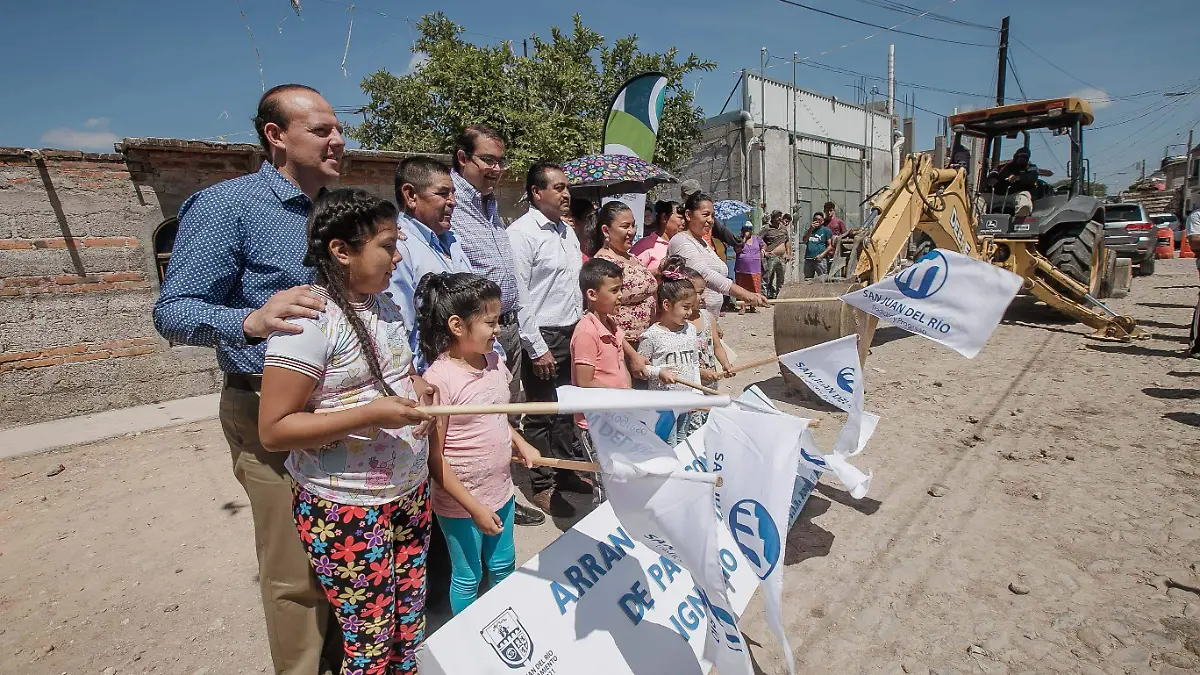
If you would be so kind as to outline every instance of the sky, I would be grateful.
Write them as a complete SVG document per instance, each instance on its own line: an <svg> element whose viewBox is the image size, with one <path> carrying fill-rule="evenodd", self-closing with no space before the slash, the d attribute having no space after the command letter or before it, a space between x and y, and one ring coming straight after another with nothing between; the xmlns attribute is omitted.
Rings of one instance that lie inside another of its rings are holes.
<svg viewBox="0 0 1200 675"><path fill-rule="evenodd" d="M888 44L896 45L897 100L907 96L917 107L917 149L931 147L939 118L956 108L985 107L994 102L998 32L894 11L897 0L796 0L804 5L868 23L939 39L933 40L885 31L776 0L693 0L687 3L648 0L482 2L463 0L356 0L352 14L344 0L302 0L299 16L287 0L40 0L35 2L0 1L0 25L6 25L7 62L0 74L0 90L6 93L0 145L110 151L121 137L152 136L255 142L250 118L263 86L296 81L317 87L335 107L362 105L366 100L358 83L379 68L402 74L420 58L411 52L415 23L425 12L442 11L466 29L469 40L484 45L549 33L550 25L569 26L573 12L608 39L636 33L644 50L659 51L672 47L718 62L718 69L687 81L707 115L719 114L742 69L758 70L763 46L771 56L768 76L790 82L793 52L807 64L798 68L797 86L848 101L856 100L859 75L828 71L826 66L886 78ZM1011 16L1012 61L1007 90L1008 101L1073 94L1093 99L1097 122L1084 139L1094 178L1118 190L1138 177L1136 164L1145 159L1148 174L1157 168L1168 145L1170 154L1182 154L1189 128L1200 127L1200 53L1195 42L1200 6L1195 0L1088 0L905 0L906 6L997 29L1004 14ZM1033 141L1034 162L1065 178L1066 139L1045 137ZM866 90L876 86L885 98L886 82L869 79Z"/></svg>

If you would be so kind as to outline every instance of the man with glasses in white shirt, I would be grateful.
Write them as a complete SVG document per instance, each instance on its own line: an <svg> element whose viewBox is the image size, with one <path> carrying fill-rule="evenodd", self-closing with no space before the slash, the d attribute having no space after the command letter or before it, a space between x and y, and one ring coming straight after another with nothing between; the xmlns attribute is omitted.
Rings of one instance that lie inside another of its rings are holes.
<svg viewBox="0 0 1200 675"><path fill-rule="evenodd" d="M560 165L539 160L527 172L526 191L531 207L527 213L512 223L508 230L520 289L524 289L519 317L520 337L527 356L522 375L527 401L556 402L556 387L571 384L570 340L576 324L582 316L582 297L579 285L582 254L576 233L562 221L570 207L569 182ZM574 448L574 423L571 415L526 415L523 429L526 439L545 456L563 459L586 459L576 456ZM533 504L550 513L554 490L590 494L593 487L574 472L537 467L532 474ZM555 503L554 515L570 516L573 509L561 496Z"/></svg>

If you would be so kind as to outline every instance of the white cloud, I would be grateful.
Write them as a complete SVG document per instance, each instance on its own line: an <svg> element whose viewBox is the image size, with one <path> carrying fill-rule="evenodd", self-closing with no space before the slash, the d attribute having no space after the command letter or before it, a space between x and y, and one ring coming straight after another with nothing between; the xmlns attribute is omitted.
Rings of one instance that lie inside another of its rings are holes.
<svg viewBox="0 0 1200 675"><path fill-rule="evenodd" d="M1105 91L1101 89L1088 87L1071 93L1069 96L1084 99L1089 101L1095 110L1101 109L1111 106L1113 102L1112 97Z"/></svg>
<svg viewBox="0 0 1200 675"><path fill-rule="evenodd" d="M412 56L404 72L404 75L409 75L413 73L422 65L428 61L429 57L427 53L423 52L415 52Z"/></svg>
<svg viewBox="0 0 1200 675"><path fill-rule="evenodd" d="M112 152L114 144L119 141L118 137L108 129L109 118L89 118L83 122L83 129L76 129L61 127L48 130L41 135L40 142L44 147L50 147L62 149L101 150Z"/></svg>

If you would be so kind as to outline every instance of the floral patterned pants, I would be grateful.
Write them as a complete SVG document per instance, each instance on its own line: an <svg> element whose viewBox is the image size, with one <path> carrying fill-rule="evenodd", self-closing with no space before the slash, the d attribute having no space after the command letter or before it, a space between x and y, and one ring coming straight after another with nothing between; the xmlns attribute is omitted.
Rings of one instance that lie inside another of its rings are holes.
<svg viewBox="0 0 1200 675"><path fill-rule="evenodd" d="M428 482L396 501L373 507L350 506L321 499L299 486L293 484L293 503L296 525L318 579L335 611L342 630L345 652L342 675L417 675L416 650L425 637L425 562L431 522Z"/></svg>

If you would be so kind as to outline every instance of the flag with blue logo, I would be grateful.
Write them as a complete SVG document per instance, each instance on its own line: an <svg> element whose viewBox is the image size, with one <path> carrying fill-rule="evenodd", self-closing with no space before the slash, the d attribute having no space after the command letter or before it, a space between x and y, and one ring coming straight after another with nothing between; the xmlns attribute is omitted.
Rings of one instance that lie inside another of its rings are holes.
<svg viewBox="0 0 1200 675"><path fill-rule="evenodd" d="M949 250L935 249L908 268L875 284L842 296L844 302L900 328L948 346L968 358L973 358L982 348L999 323L1005 311L1023 284L1021 277L991 264Z"/></svg>
<svg viewBox="0 0 1200 675"><path fill-rule="evenodd" d="M767 624L780 640L790 673L794 673L793 656L783 628L782 613L783 570L787 527L791 521L793 500L800 458L800 441L809 421L785 414L750 411L736 407L712 409L706 423L704 444L708 455L720 452L723 456L721 472L723 483L717 490L717 501L723 518L739 550L761 581L765 599ZM815 486L815 475L810 483Z"/></svg>
<svg viewBox="0 0 1200 675"><path fill-rule="evenodd" d="M730 602L719 552L719 523L714 491L715 475L687 472L677 453L656 435L653 428L659 414L652 409L643 411L586 413L590 434L600 464L609 505L627 533L643 544L688 572L702 601L708 625L703 656L723 675L752 675L748 649L738 626L736 614Z"/></svg>
<svg viewBox="0 0 1200 675"><path fill-rule="evenodd" d="M825 402L849 413L847 422L835 442L832 452L848 458L861 452L880 418L864 411L864 395L866 384L859 354L858 335L854 334L788 353L780 357L780 361Z"/></svg>

